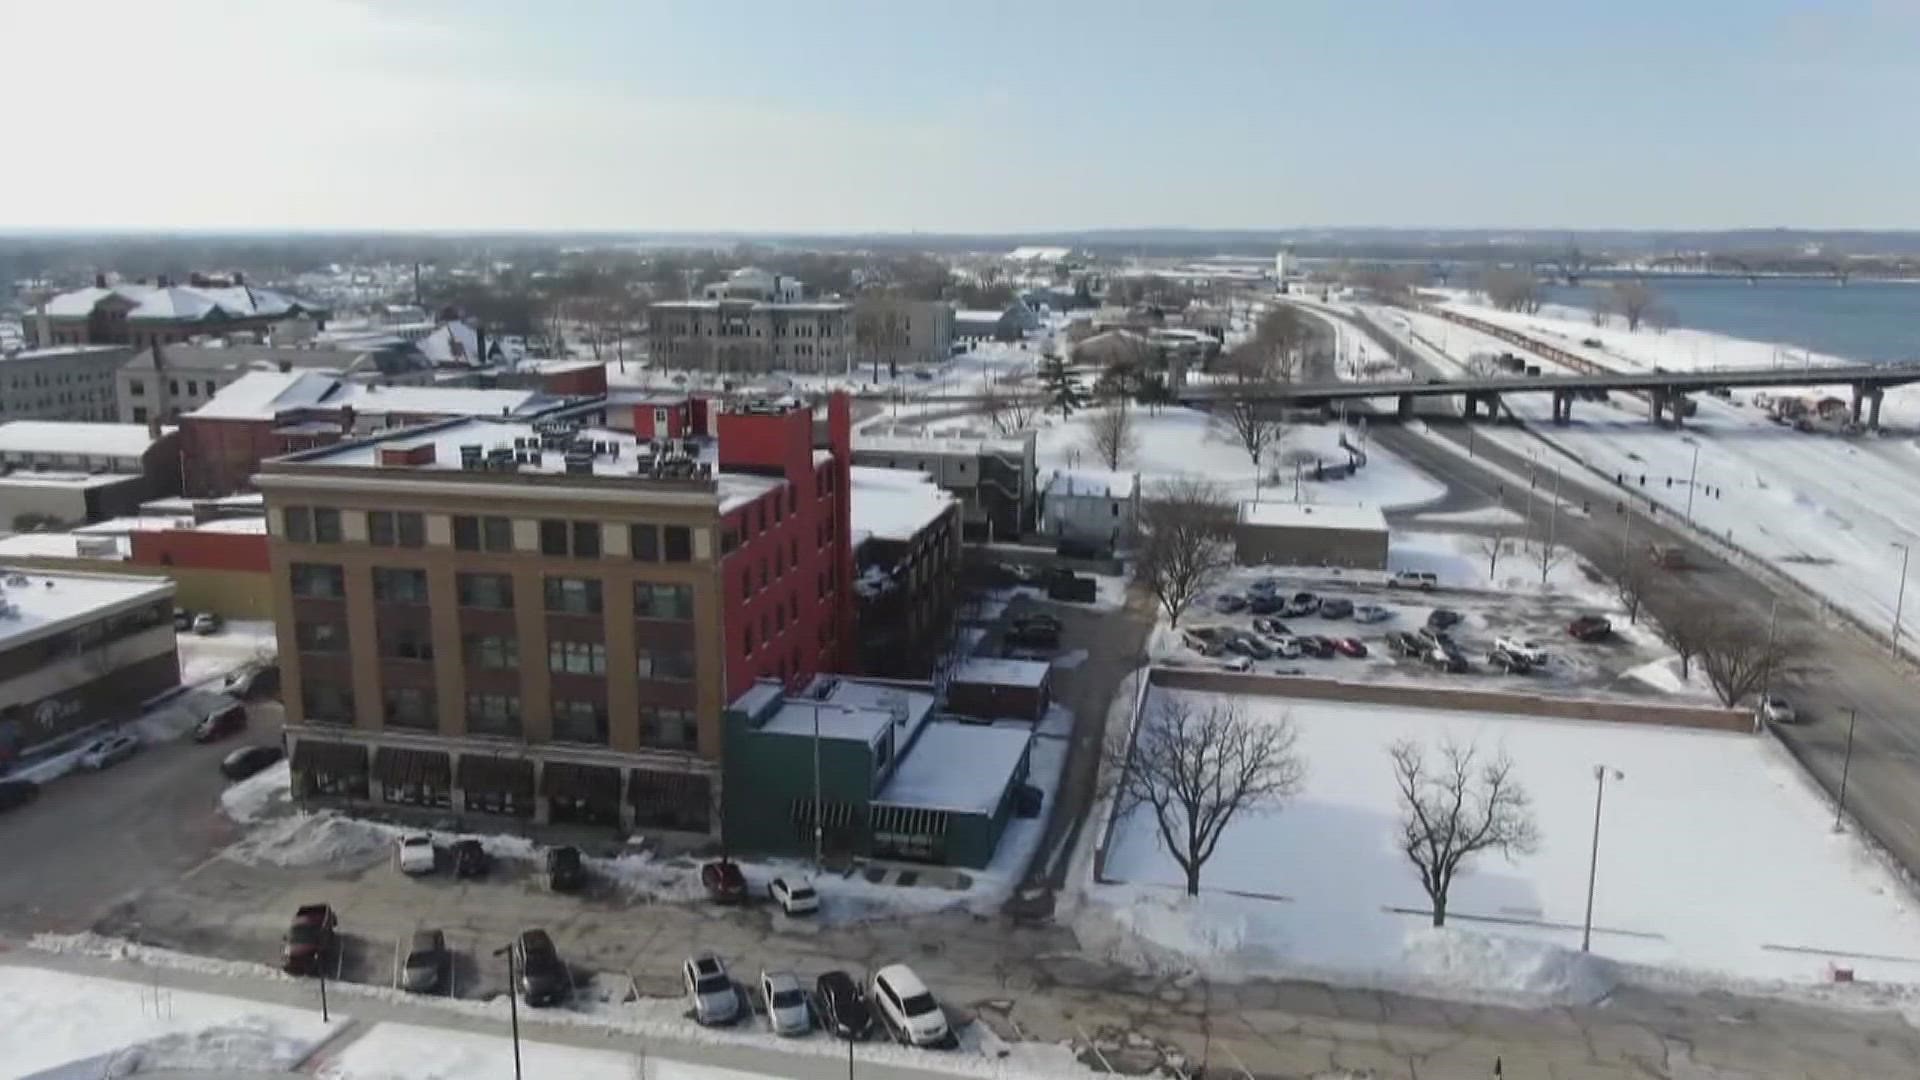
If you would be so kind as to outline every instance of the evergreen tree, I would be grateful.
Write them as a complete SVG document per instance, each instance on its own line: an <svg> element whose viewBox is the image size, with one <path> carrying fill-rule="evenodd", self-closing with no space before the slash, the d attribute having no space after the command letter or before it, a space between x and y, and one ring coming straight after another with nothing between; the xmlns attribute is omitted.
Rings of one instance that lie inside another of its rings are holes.
<svg viewBox="0 0 1920 1080"><path fill-rule="evenodd" d="M1043 361L1037 374L1044 390L1047 411L1058 411L1063 418L1068 417L1077 409L1085 408L1089 400L1085 392L1074 380L1067 370L1064 357L1056 354L1047 356Z"/></svg>

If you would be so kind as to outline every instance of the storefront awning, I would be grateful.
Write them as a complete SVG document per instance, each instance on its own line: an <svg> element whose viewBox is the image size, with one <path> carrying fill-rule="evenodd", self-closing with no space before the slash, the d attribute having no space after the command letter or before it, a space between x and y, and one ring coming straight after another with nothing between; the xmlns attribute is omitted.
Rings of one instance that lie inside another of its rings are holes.
<svg viewBox="0 0 1920 1080"><path fill-rule="evenodd" d="M382 784L394 786L418 786L440 789L449 789L450 771L448 755L443 752L397 747L378 747L375 752L374 774Z"/></svg>
<svg viewBox="0 0 1920 1080"><path fill-rule="evenodd" d="M619 798L620 772L616 767L587 765L568 762L548 762L543 769L541 785L545 796L584 800L591 803L617 805Z"/></svg>
<svg viewBox="0 0 1920 1080"><path fill-rule="evenodd" d="M629 803L643 810L662 810L702 804L709 798L709 780L704 774L636 769L632 772L629 789Z"/></svg>
<svg viewBox="0 0 1920 1080"><path fill-rule="evenodd" d="M470 792L486 792L509 795L519 798L530 798L534 791L534 767L531 760L464 753L459 759L458 775L461 789Z"/></svg>
<svg viewBox="0 0 1920 1080"><path fill-rule="evenodd" d="M366 775L368 771L367 747L357 744L301 739L295 744L291 767L302 772L317 772L335 776Z"/></svg>

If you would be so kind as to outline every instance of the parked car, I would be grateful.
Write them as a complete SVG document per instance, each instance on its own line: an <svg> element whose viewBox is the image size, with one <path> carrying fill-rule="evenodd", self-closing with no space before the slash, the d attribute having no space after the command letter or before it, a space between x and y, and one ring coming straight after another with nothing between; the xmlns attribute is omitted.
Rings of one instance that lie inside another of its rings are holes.
<svg viewBox="0 0 1920 1080"><path fill-rule="evenodd" d="M1400 655L1408 657L1422 657L1430 646L1414 634L1402 631L1393 631L1386 634L1386 642L1391 649Z"/></svg>
<svg viewBox="0 0 1920 1080"><path fill-rule="evenodd" d="M1578 641L1590 643L1604 640L1612 635L1611 621L1603 615L1587 614L1578 617L1568 624L1567 633Z"/></svg>
<svg viewBox="0 0 1920 1080"><path fill-rule="evenodd" d="M130 733L114 733L93 741L83 750L79 758L81 767L94 771L99 771L133 756L140 748L139 739Z"/></svg>
<svg viewBox="0 0 1920 1080"><path fill-rule="evenodd" d="M1368 648L1360 639L1353 637L1342 637L1334 640L1334 647L1342 655L1354 658L1362 658L1368 655Z"/></svg>
<svg viewBox="0 0 1920 1080"><path fill-rule="evenodd" d="M1183 630L1182 635L1183 644L1205 656L1219 655L1221 647L1213 634L1208 632L1213 628L1202 627Z"/></svg>
<svg viewBox="0 0 1920 1080"><path fill-rule="evenodd" d="M788 916L814 913L819 910L820 898L811 880L804 877L786 878L777 876L768 885L769 896Z"/></svg>
<svg viewBox="0 0 1920 1080"><path fill-rule="evenodd" d="M585 886L586 873L579 849L571 846L563 846L548 850L546 861L547 882L550 890L563 893L577 892Z"/></svg>
<svg viewBox="0 0 1920 1080"><path fill-rule="evenodd" d="M1273 655L1271 648L1260 638L1254 634L1242 632L1234 634L1226 640L1225 647L1232 652L1252 660L1264 660L1271 659Z"/></svg>
<svg viewBox="0 0 1920 1080"><path fill-rule="evenodd" d="M1282 611L1282 615L1305 616L1316 614L1319 610L1321 605L1320 598L1311 592L1301 591L1295 593L1288 601L1286 609Z"/></svg>
<svg viewBox="0 0 1920 1080"><path fill-rule="evenodd" d="M1274 593L1249 593L1247 600L1247 610L1251 613L1258 615L1271 615L1281 612L1285 606L1285 599Z"/></svg>
<svg viewBox="0 0 1920 1080"><path fill-rule="evenodd" d="M683 983L693 1008L694 1020L702 1025L731 1024L739 1016L739 998L723 961L712 952L701 952L689 958L683 965Z"/></svg>
<svg viewBox="0 0 1920 1080"><path fill-rule="evenodd" d="M1265 636L1270 640L1281 637L1290 636L1291 632L1285 623L1276 618L1260 617L1252 620L1251 626L1255 632Z"/></svg>
<svg viewBox="0 0 1920 1080"><path fill-rule="evenodd" d="M1455 674L1464 673L1470 671L1470 665L1464 655L1453 649L1436 645L1428 650L1424 660L1431 666Z"/></svg>
<svg viewBox="0 0 1920 1080"><path fill-rule="evenodd" d="M244 700L278 693L280 684L280 670L277 663L250 663L229 674L224 682L223 689L225 693Z"/></svg>
<svg viewBox="0 0 1920 1080"><path fill-rule="evenodd" d="M1776 694L1768 694L1761 697L1756 708L1757 715L1760 720L1774 723L1791 724L1797 722L1797 714L1793 705L1784 698Z"/></svg>
<svg viewBox="0 0 1920 1080"><path fill-rule="evenodd" d="M1437 575L1427 572L1406 570L1395 572L1389 579L1387 583L1390 588L1410 588L1430 591L1437 587Z"/></svg>
<svg viewBox="0 0 1920 1080"><path fill-rule="evenodd" d="M1248 587L1247 594L1250 600L1255 597L1262 596L1278 596L1281 585L1278 578L1266 577L1257 580Z"/></svg>
<svg viewBox="0 0 1920 1080"><path fill-rule="evenodd" d="M872 1015L865 995L858 983L843 971L834 970L822 974L816 981L813 1000L815 1011L824 1027L836 1036L852 1041L864 1039L872 1026Z"/></svg>
<svg viewBox="0 0 1920 1080"><path fill-rule="evenodd" d="M1294 635L1284 634L1273 639L1272 644L1275 656L1280 659L1287 660L1297 659L1302 656L1303 650L1300 639Z"/></svg>
<svg viewBox="0 0 1920 1080"><path fill-rule="evenodd" d="M35 800L39 793L39 784L30 780L0 780L0 812L18 808Z"/></svg>
<svg viewBox="0 0 1920 1080"><path fill-rule="evenodd" d="M256 745L238 748L226 755L220 765L220 772L230 780L242 780L259 772L279 761L282 756L281 748L274 745Z"/></svg>
<svg viewBox="0 0 1920 1080"><path fill-rule="evenodd" d="M1009 623L1014 627L1028 632L1049 633L1057 637L1065 626L1060 619L1055 616L1041 612L1031 612L1015 616Z"/></svg>
<svg viewBox="0 0 1920 1080"><path fill-rule="evenodd" d="M926 986L910 968L903 964L885 966L874 975L870 997L879 1013L898 1038L917 1046L928 1046L943 1043L951 1036L944 1013Z"/></svg>
<svg viewBox="0 0 1920 1080"><path fill-rule="evenodd" d="M1427 625L1439 630L1447 630L1463 621L1463 616L1458 612L1450 609L1436 608L1431 611L1427 620Z"/></svg>
<svg viewBox="0 0 1920 1080"><path fill-rule="evenodd" d="M1496 647L1489 653L1488 662L1490 666L1506 674L1525 674L1533 670L1534 664L1524 656L1508 649Z"/></svg>
<svg viewBox="0 0 1920 1080"><path fill-rule="evenodd" d="M283 955L283 970L292 975L309 975L321 970L326 959L334 952L338 918L329 904L302 905L297 909L284 940Z"/></svg>
<svg viewBox="0 0 1920 1080"><path fill-rule="evenodd" d="M202 743L216 741L245 728L247 719L246 708L236 702L215 708L194 727L193 734L194 741Z"/></svg>
<svg viewBox="0 0 1920 1080"><path fill-rule="evenodd" d="M436 865L436 853L431 837L426 834L412 834L401 837L396 843L396 855L398 866L402 873L410 875L432 874Z"/></svg>
<svg viewBox="0 0 1920 1080"><path fill-rule="evenodd" d="M1238 594L1230 593L1221 593L1214 598L1213 606L1216 611L1223 614L1231 614L1240 612L1246 609L1247 605L1246 599Z"/></svg>
<svg viewBox="0 0 1920 1080"><path fill-rule="evenodd" d="M1220 665L1222 669L1235 673L1249 673L1252 668L1252 661L1245 655L1233 655L1223 659Z"/></svg>
<svg viewBox="0 0 1920 1080"><path fill-rule="evenodd" d="M700 873L701 883L709 898L715 902L729 904L742 902L747 897L747 882L739 866L730 860L716 860L702 865Z"/></svg>
<svg viewBox="0 0 1920 1080"><path fill-rule="evenodd" d="M518 960L518 990L528 1006L542 1006L557 1003L567 997L572 988L571 975L559 956L549 935L542 928L524 931L516 938L513 946Z"/></svg>
<svg viewBox="0 0 1920 1080"><path fill-rule="evenodd" d="M1453 643L1451 638L1444 630L1431 625L1419 627L1414 633L1414 637L1423 643L1427 648L1440 647L1451 647Z"/></svg>
<svg viewBox="0 0 1920 1080"><path fill-rule="evenodd" d="M1319 608L1319 616L1328 619L1344 619L1354 614L1355 606L1351 600L1344 598L1329 598L1322 601Z"/></svg>
<svg viewBox="0 0 1920 1080"><path fill-rule="evenodd" d="M173 624L176 632L186 632L192 629L195 617L195 613L187 609L175 607L173 615Z"/></svg>
<svg viewBox="0 0 1920 1080"><path fill-rule="evenodd" d="M1377 623L1392 618L1394 613L1392 609L1383 606L1370 604L1358 605L1354 610L1353 615L1356 621L1368 624Z"/></svg>
<svg viewBox="0 0 1920 1080"><path fill-rule="evenodd" d="M1547 662L1547 650L1535 641L1508 636L1501 636L1496 638L1494 645L1495 650L1507 652L1522 659L1530 666L1541 666Z"/></svg>
<svg viewBox="0 0 1920 1080"><path fill-rule="evenodd" d="M1320 635L1305 635L1298 639L1300 643L1303 655L1309 655L1318 659L1333 659L1337 654L1335 647L1331 638Z"/></svg>
<svg viewBox="0 0 1920 1080"><path fill-rule="evenodd" d="M194 617L192 624L192 630L195 634L204 636L216 634L224 628L224 619L216 613L210 612L201 612Z"/></svg>
<svg viewBox="0 0 1920 1080"><path fill-rule="evenodd" d="M402 987L413 992L428 992L438 989L448 969L450 957L446 945L444 932L438 929L428 929L414 931L401 974Z"/></svg>
<svg viewBox="0 0 1920 1080"><path fill-rule="evenodd" d="M767 1013L769 1025L775 1034L783 1036L797 1036L807 1034L813 1027L806 994L798 977L788 972L763 972L760 979L762 996Z"/></svg>
<svg viewBox="0 0 1920 1080"><path fill-rule="evenodd" d="M455 842L450 849L453 865L454 873L457 878L470 878L482 876L488 871L489 857L484 847L478 839L466 838Z"/></svg>

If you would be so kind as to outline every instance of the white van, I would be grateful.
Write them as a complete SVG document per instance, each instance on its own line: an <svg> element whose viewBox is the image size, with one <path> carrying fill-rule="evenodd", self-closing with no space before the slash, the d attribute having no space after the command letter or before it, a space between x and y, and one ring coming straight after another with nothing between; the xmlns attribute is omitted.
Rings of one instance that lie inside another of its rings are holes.
<svg viewBox="0 0 1920 1080"><path fill-rule="evenodd" d="M873 978L871 997L891 1030L904 1040L916 1046L930 1046L942 1043L950 1036L949 1027L943 1012L927 988L909 967L901 963L882 968Z"/></svg>

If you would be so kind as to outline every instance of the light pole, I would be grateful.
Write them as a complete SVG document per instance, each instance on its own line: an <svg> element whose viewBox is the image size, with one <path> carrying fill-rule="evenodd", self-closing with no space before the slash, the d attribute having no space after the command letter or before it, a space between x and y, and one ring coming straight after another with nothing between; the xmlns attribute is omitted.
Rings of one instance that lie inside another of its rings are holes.
<svg viewBox="0 0 1920 1080"><path fill-rule="evenodd" d="M1553 501L1546 544L1542 557L1542 585L1546 584L1551 567L1553 549L1557 538L1557 519L1560 497L1560 469L1556 465L1554 473Z"/></svg>
<svg viewBox="0 0 1920 1080"><path fill-rule="evenodd" d="M823 821L824 817L821 801L820 722L820 704L816 701L812 705L813 724L812 766L814 791L812 812L813 822L815 871L819 870L823 862Z"/></svg>
<svg viewBox="0 0 1920 1080"><path fill-rule="evenodd" d="M1853 745L1855 724L1857 719L1857 708L1849 707L1849 723L1843 761L1843 770L1836 803L1836 814L1833 829L1834 833L1842 831L1842 823L1847 785L1850 771L1851 754Z"/></svg>
<svg viewBox="0 0 1920 1080"><path fill-rule="evenodd" d="M1700 448L1699 442L1691 439L1687 439L1692 445L1693 450L1688 482L1687 501L1685 514L1687 523L1691 524L1691 514L1694 496L1694 487Z"/></svg>
<svg viewBox="0 0 1920 1080"><path fill-rule="evenodd" d="M1903 609L1904 593L1911 550L1909 543L1893 542L1891 546L1900 548L1903 553L1895 610L1892 627L1892 653L1897 657L1899 653L1899 638L1901 630L1901 620Z"/></svg>
<svg viewBox="0 0 1920 1080"><path fill-rule="evenodd" d="M1590 952L1590 943L1601 816L1605 782L1610 771L1616 781L1624 780L1624 773L1617 769L1611 769L1603 764L1594 766L1594 774L1596 781L1596 795L1585 918L1583 925L1582 952Z"/></svg>
<svg viewBox="0 0 1920 1080"><path fill-rule="evenodd" d="M521 1080L522 1075L518 1025L517 1020L517 997L518 993L513 950L513 945L509 945L493 950L493 955L497 957L504 955L507 959L509 974L509 997L515 1080Z"/></svg>

